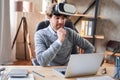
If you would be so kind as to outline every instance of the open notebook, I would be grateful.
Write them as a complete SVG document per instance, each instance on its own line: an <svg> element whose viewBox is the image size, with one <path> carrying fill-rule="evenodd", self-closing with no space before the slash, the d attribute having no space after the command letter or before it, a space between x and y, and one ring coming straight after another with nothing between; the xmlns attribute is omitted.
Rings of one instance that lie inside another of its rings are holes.
<svg viewBox="0 0 120 80"><path fill-rule="evenodd" d="M96 74L103 60L104 54L102 53L92 53L90 54L77 54L71 55L67 68L54 68L55 72L56 70L57 72L58 73L64 77L71 77L80 76L91 75Z"/></svg>
<svg viewBox="0 0 120 80"><path fill-rule="evenodd" d="M116 80L109 76L95 76L97 77L93 77L81 78L77 78L77 80Z"/></svg>

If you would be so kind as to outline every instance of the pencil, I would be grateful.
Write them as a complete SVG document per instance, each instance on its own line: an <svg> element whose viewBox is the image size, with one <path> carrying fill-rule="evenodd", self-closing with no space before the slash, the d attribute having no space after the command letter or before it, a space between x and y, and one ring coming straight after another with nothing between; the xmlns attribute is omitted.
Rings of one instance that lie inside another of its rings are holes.
<svg viewBox="0 0 120 80"><path fill-rule="evenodd" d="M46 77L44 76L39 73L35 71L31 71L34 73L42 77Z"/></svg>

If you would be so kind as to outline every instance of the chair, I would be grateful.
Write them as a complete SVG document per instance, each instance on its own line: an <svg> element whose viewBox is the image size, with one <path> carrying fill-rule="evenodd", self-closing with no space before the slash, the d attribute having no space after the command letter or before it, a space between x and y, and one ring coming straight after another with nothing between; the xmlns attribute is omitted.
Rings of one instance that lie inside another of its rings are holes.
<svg viewBox="0 0 120 80"><path fill-rule="evenodd" d="M113 62L112 57L116 57L116 56L120 57L120 41L110 40L109 40L106 46L105 57L105 62L107 62L111 63L112 62L113 64L114 60Z"/></svg>
<svg viewBox="0 0 120 80"><path fill-rule="evenodd" d="M36 28L36 32L37 31L44 28L48 27L50 23L47 19L46 21L43 21L39 23L38 24ZM65 26L70 28L76 31L77 32L78 32L74 26L71 21L67 20L65 24Z"/></svg>
<svg viewBox="0 0 120 80"><path fill-rule="evenodd" d="M43 21L39 23L38 24L36 28L36 32L37 31L41 29L48 27L50 23L47 19L46 21ZM65 24L65 26L70 28L76 31L77 33L77 31L71 21L67 20ZM77 50L77 46L75 45L73 45L72 49L72 53L70 54L74 54L78 53ZM32 60L32 64L35 66L40 64L38 63L36 58L33 58Z"/></svg>

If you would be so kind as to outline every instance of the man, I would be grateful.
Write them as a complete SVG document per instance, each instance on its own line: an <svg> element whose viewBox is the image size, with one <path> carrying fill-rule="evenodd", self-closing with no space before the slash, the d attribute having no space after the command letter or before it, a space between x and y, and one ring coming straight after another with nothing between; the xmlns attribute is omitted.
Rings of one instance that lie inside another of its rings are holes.
<svg viewBox="0 0 120 80"><path fill-rule="evenodd" d="M44 20L46 21L39 22L36 27L36 31L37 31L44 28L48 27L50 23L49 20ZM74 26L70 20L66 20L65 25L67 27L72 29L77 32L77 31ZM72 50L71 54L77 54L78 53L77 46L75 44L72 46Z"/></svg>
<svg viewBox="0 0 120 80"><path fill-rule="evenodd" d="M61 14L55 11L56 4L52 5L50 5L46 10L46 15L50 18L48 18L50 22L50 25L46 28L40 30L35 33L35 48L36 56L38 63L42 66L60 66L67 65L70 57L73 44L77 45L78 46L83 49L84 49L85 54L86 53L90 53L94 52L94 48L92 44L87 41L87 40L83 38L77 33L71 29L64 26L65 24L65 20L66 22L67 15L63 14Z"/></svg>

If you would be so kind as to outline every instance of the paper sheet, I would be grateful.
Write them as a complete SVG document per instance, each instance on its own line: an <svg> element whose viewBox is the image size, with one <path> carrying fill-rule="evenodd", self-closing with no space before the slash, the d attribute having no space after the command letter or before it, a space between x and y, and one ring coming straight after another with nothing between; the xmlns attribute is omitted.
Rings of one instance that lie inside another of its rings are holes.
<svg viewBox="0 0 120 80"><path fill-rule="evenodd" d="M9 77L8 80L34 80L34 78L33 74L29 74L27 78L13 78Z"/></svg>
<svg viewBox="0 0 120 80"><path fill-rule="evenodd" d="M1 72L0 73L0 80L3 80L5 76L3 71Z"/></svg>
<svg viewBox="0 0 120 80"><path fill-rule="evenodd" d="M3 75L0 74L0 80L2 80L3 79Z"/></svg>
<svg viewBox="0 0 120 80"><path fill-rule="evenodd" d="M81 78L77 78L77 80L115 80L109 76L95 76L97 77L93 77Z"/></svg>

